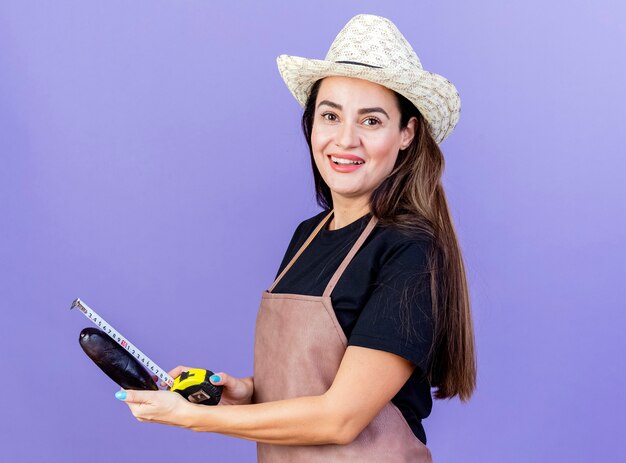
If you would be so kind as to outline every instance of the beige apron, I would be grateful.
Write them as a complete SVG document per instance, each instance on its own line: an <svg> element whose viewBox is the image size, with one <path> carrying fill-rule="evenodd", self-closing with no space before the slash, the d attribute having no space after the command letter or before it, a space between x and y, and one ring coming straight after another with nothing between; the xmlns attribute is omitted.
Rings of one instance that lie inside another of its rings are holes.
<svg viewBox="0 0 626 463"><path fill-rule="evenodd" d="M372 218L329 282L322 296L271 293L276 285L332 215L333 210L320 223L267 291L263 292L256 323L254 355L254 389L253 404L305 396L321 395L329 389L334 379L347 346L347 340L333 309L330 295L342 274L377 222L376 217ZM369 462L401 462L424 463L432 461L430 451L414 434L399 410L393 403L389 402L352 443L345 445L282 445L257 443L258 463ZM374 385L375 374L371 377Z"/></svg>

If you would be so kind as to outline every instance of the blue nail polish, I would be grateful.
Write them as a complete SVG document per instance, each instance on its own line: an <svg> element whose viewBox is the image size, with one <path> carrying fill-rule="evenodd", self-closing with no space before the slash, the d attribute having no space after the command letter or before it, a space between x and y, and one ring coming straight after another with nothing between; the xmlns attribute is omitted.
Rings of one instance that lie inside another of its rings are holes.
<svg viewBox="0 0 626 463"><path fill-rule="evenodd" d="M209 378L211 382L215 383L220 381L221 379L219 375L213 375Z"/></svg>
<svg viewBox="0 0 626 463"><path fill-rule="evenodd" d="M115 397L120 400L125 400L127 395L126 391L119 391L115 393Z"/></svg>

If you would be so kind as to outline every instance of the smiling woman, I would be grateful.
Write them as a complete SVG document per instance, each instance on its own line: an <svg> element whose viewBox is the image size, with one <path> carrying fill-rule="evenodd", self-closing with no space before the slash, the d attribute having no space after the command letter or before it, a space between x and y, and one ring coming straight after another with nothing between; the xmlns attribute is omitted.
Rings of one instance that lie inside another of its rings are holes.
<svg viewBox="0 0 626 463"><path fill-rule="evenodd" d="M332 228L339 228L361 216L369 210L369 200L373 191L391 172L396 163L398 152L409 145L415 134L416 118L412 118L405 127L400 127L401 113L394 92L378 84L355 78L335 76L324 78L318 88L316 112L312 127L311 144L315 163L321 178L332 192L334 211L350 211L345 223L330 222Z"/></svg>
<svg viewBox="0 0 626 463"><path fill-rule="evenodd" d="M239 379L222 372L211 378L213 384L225 386L219 407L194 406L172 391L122 391L118 398L125 400L138 420L163 423L257 441L259 462L431 462L423 421L432 411L431 387L436 387L435 397L469 399L475 387L476 368L469 298L463 261L441 182L444 163L439 144L451 133L459 118L460 99L449 80L423 69L413 49L391 21L375 15L357 15L339 32L324 61L281 55L277 62L284 82L304 108L302 126L309 149L317 197L322 212L301 222L295 231L271 287L262 293L256 326L253 376ZM175 377L189 368L180 365L169 373Z"/></svg>

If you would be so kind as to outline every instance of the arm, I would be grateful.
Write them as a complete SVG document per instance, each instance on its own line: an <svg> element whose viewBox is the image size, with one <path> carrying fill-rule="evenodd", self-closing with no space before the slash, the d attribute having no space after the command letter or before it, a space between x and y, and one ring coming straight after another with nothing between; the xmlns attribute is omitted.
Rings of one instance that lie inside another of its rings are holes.
<svg viewBox="0 0 626 463"><path fill-rule="evenodd" d="M135 416L141 421L153 421L186 427L196 431L214 432L264 443L283 444L323 444L330 443L343 444L351 442L372 420L401 388L413 371L413 364L399 356L386 352L362 347L350 346L346 351L333 384L325 394L319 396L303 397L259 404L210 407L191 404L175 393L164 391L128 391L126 400Z"/></svg>

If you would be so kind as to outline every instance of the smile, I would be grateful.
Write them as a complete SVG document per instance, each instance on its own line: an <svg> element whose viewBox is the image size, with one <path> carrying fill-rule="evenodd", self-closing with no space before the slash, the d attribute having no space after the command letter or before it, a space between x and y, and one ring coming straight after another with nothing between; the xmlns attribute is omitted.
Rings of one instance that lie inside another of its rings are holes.
<svg viewBox="0 0 626 463"><path fill-rule="evenodd" d="M352 172L360 168L366 161L359 159L348 159L344 157L337 157L332 155L328 155L329 163L332 169L337 172L346 173ZM355 158L357 156L350 156Z"/></svg>
<svg viewBox="0 0 626 463"><path fill-rule="evenodd" d="M364 161L351 160L342 158L338 158L331 155L330 157L332 161L333 162L338 165L347 165L354 164L359 165L364 163Z"/></svg>

